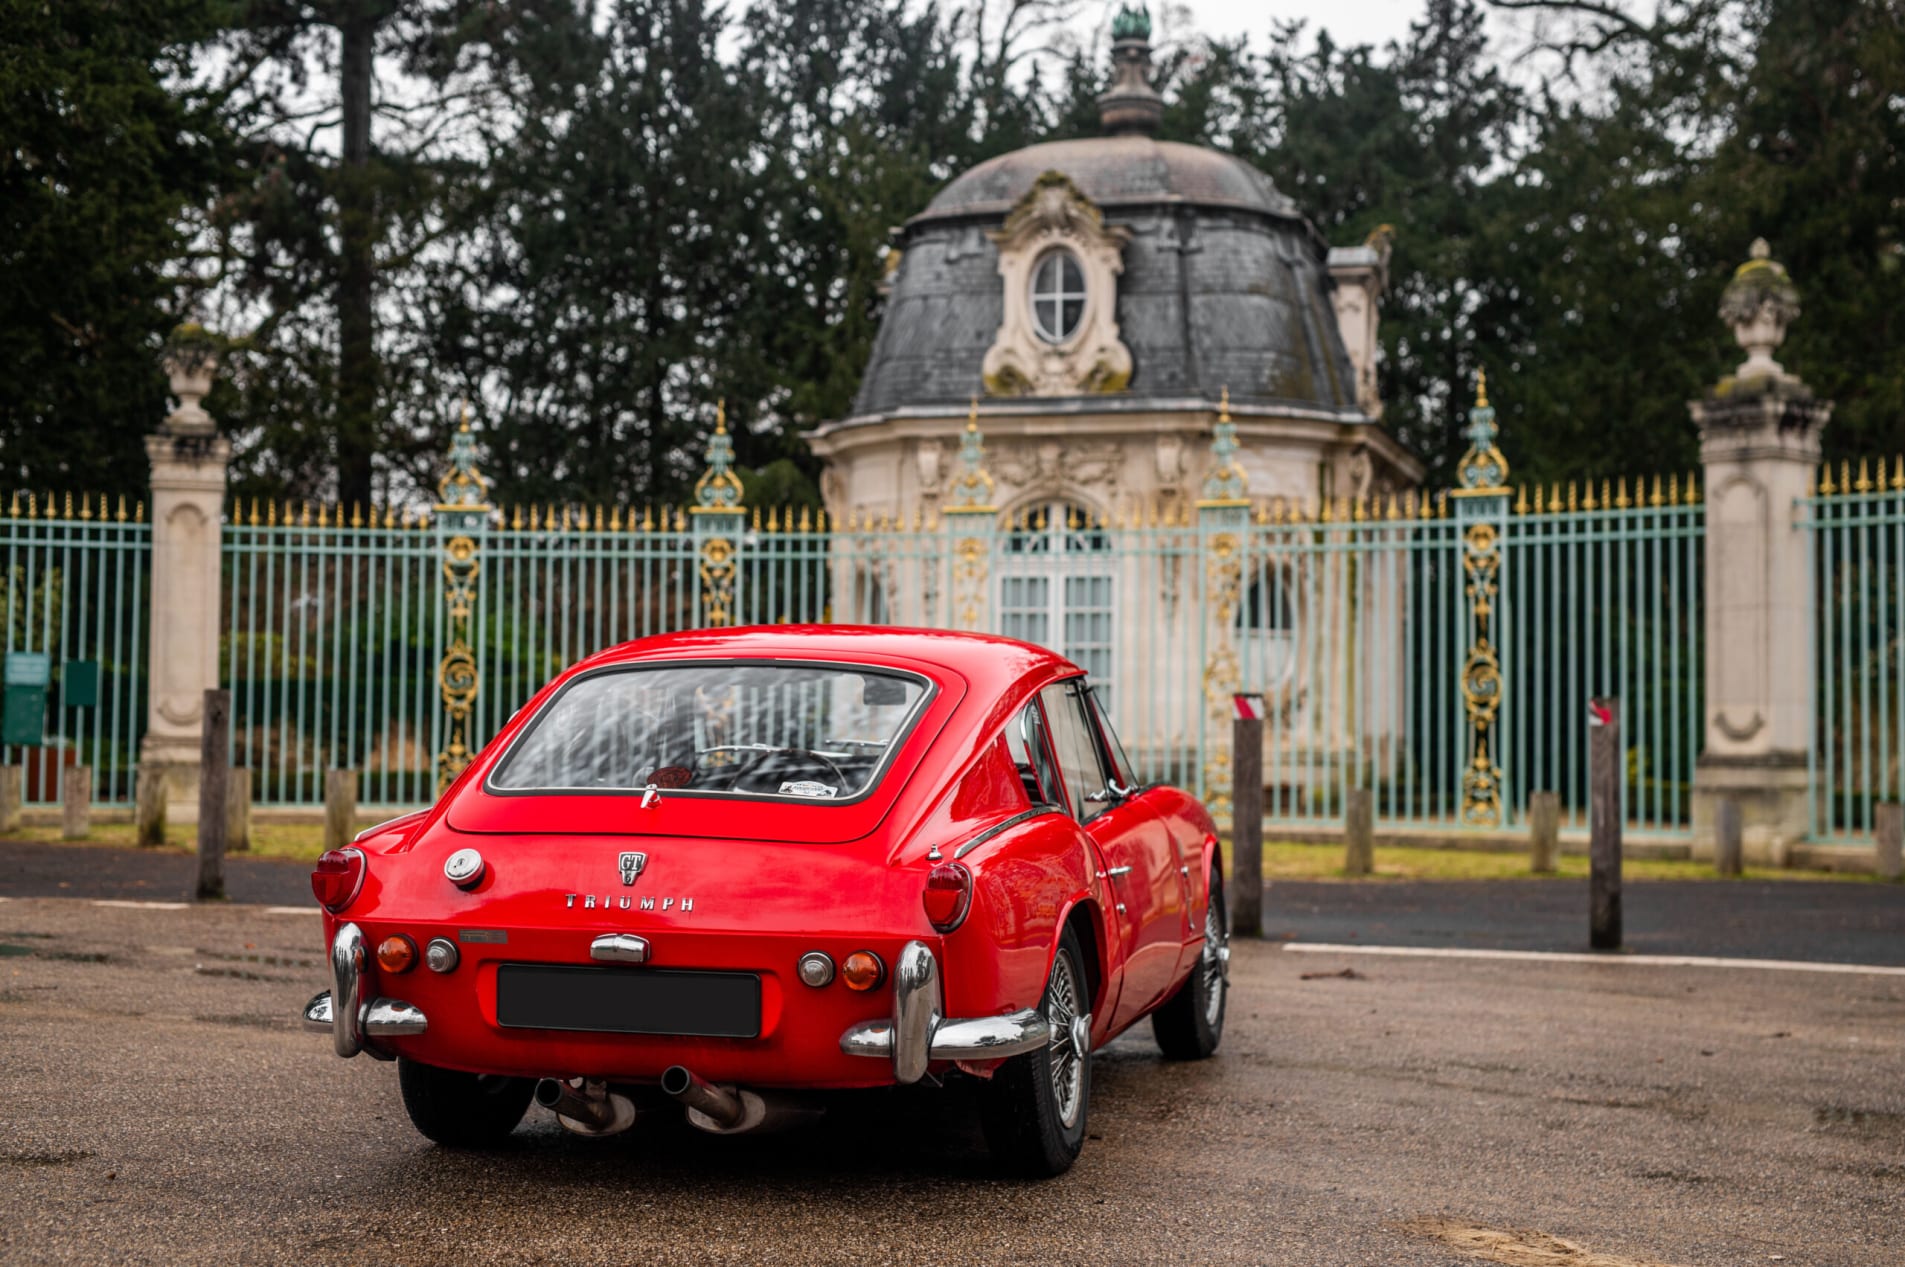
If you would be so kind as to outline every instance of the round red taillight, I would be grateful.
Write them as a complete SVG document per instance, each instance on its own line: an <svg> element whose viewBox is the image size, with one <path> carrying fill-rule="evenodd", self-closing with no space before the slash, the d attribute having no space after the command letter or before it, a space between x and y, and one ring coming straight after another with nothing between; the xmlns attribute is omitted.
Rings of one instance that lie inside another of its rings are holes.
<svg viewBox="0 0 1905 1267"><path fill-rule="evenodd" d="M929 874L922 895L922 903L930 925L940 933L950 933L962 923L970 909L972 890L972 875L963 864L953 862L936 865Z"/></svg>
<svg viewBox="0 0 1905 1267"><path fill-rule="evenodd" d="M356 897L362 886L366 870L366 858L360 850L348 847L327 851L319 857L312 874L312 885L315 898L328 910L335 913L347 907Z"/></svg>

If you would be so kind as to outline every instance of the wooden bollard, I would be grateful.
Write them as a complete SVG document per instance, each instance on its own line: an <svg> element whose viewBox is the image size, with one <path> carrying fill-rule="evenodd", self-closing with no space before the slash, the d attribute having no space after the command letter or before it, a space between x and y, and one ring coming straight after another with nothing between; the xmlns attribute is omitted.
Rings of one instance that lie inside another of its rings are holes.
<svg viewBox="0 0 1905 1267"><path fill-rule="evenodd" d="M356 770L335 769L327 772L325 786L323 843L326 850L342 848L349 843L354 834L354 823L356 814L358 775Z"/></svg>
<svg viewBox="0 0 1905 1267"><path fill-rule="evenodd" d="M1559 869L1559 795L1551 791L1538 791L1531 794L1529 804L1530 846L1530 863L1532 872L1539 874L1552 874Z"/></svg>
<svg viewBox="0 0 1905 1267"><path fill-rule="evenodd" d="M0 766L0 833L12 833L20 828L24 791L24 767L18 765Z"/></svg>
<svg viewBox="0 0 1905 1267"><path fill-rule="evenodd" d="M62 835L65 840L84 840L90 833L90 820L93 791L93 772L91 767L82 765L64 767L61 779Z"/></svg>
<svg viewBox="0 0 1905 1267"><path fill-rule="evenodd" d="M226 895L223 866L226 849L227 801L226 791L229 781L230 691L221 689L207 689L204 693L199 809L197 828L198 878L196 895L199 900L222 900Z"/></svg>
<svg viewBox="0 0 1905 1267"><path fill-rule="evenodd" d="M1231 888L1229 894L1230 931L1235 935L1262 936L1262 855L1263 797L1262 760L1264 724L1260 717L1240 717L1233 719L1232 774Z"/></svg>
<svg viewBox="0 0 1905 1267"><path fill-rule="evenodd" d="M1724 795L1718 798L1715 807L1715 865L1717 874L1723 877L1737 877L1742 874L1743 858L1743 834L1740 803L1736 797Z"/></svg>
<svg viewBox="0 0 1905 1267"><path fill-rule="evenodd" d="M228 852L247 852L250 848L251 807L252 803L250 769L245 767L231 767L226 797L227 824L226 829L226 847Z"/></svg>
<svg viewBox="0 0 1905 1267"><path fill-rule="evenodd" d="M1369 875L1373 870L1373 825L1371 792L1365 788L1350 788L1346 790L1345 811L1345 833L1346 845L1344 871L1349 875Z"/></svg>
<svg viewBox="0 0 1905 1267"><path fill-rule="evenodd" d="M156 847L164 845L166 830L166 772L161 768L141 763L136 772L135 795L135 807L136 843L142 847Z"/></svg>
<svg viewBox="0 0 1905 1267"><path fill-rule="evenodd" d="M1905 806L1897 802L1886 802L1876 805L1875 828L1875 871L1883 880L1898 881L1905 873Z"/></svg>
<svg viewBox="0 0 1905 1267"><path fill-rule="evenodd" d="M1622 943L1622 821L1620 792L1621 756L1618 698L1590 701L1590 945L1595 949L1618 949Z"/></svg>

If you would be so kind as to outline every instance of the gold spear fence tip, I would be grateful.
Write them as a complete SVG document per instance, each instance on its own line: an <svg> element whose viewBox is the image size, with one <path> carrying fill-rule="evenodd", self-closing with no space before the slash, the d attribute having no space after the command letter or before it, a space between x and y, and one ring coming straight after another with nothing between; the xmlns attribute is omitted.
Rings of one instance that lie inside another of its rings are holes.
<svg viewBox="0 0 1905 1267"><path fill-rule="evenodd" d="M725 398L719 398L717 402L717 418L716 435L726 435L726 419Z"/></svg>
<svg viewBox="0 0 1905 1267"><path fill-rule="evenodd" d="M1581 509L1588 512L1594 512L1598 507L1595 497L1594 483L1591 479L1586 481L1585 494Z"/></svg>
<svg viewBox="0 0 1905 1267"><path fill-rule="evenodd" d="M1221 388L1220 399L1220 422L1228 422L1232 421L1230 414L1230 406L1228 385L1226 384Z"/></svg>
<svg viewBox="0 0 1905 1267"><path fill-rule="evenodd" d="M970 396L969 403L969 410L966 431L975 433L978 429L977 424L978 412L977 395Z"/></svg>
<svg viewBox="0 0 1905 1267"><path fill-rule="evenodd" d="M1696 505L1700 499L1697 471L1690 471L1687 476L1686 491L1686 505Z"/></svg>
<svg viewBox="0 0 1905 1267"><path fill-rule="evenodd" d="M1870 492L1873 486L1869 472L1869 462L1866 457L1862 457L1860 462L1858 479L1855 485L1856 491L1863 493Z"/></svg>
<svg viewBox="0 0 1905 1267"><path fill-rule="evenodd" d="M1476 407L1481 408L1486 408L1490 405L1487 397L1486 374L1485 367L1478 367L1477 380Z"/></svg>
<svg viewBox="0 0 1905 1267"><path fill-rule="evenodd" d="M460 398L460 414L459 431L465 433L469 432L469 405L467 396Z"/></svg>
<svg viewBox="0 0 1905 1267"><path fill-rule="evenodd" d="M134 522L145 522L145 504L142 498L135 502L134 518ZM122 508L122 519L123 517L123 506Z"/></svg>

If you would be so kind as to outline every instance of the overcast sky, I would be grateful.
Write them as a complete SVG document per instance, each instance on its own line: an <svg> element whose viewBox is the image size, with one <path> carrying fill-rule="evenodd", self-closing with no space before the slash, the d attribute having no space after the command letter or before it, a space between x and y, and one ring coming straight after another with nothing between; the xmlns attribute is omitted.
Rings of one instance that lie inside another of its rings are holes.
<svg viewBox="0 0 1905 1267"><path fill-rule="evenodd" d="M1424 0L1174 0L1189 9L1196 26L1214 35L1248 34L1262 44L1274 20L1305 19L1312 34L1319 27L1326 27L1338 44L1383 44L1406 35L1410 22L1420 16L1426 7Z"/></svg>

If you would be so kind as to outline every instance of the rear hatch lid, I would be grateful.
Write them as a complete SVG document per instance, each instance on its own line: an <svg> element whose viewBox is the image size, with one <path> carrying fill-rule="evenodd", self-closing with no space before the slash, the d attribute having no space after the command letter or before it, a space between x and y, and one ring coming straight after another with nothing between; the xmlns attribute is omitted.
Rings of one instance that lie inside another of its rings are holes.
<svg viewBox="0 0 1905 1267"><path fill-rule="evenodd" d="M825 661L897 669L919 675L932 684L932 692L880 778L867 793L855 800L838 802L787 796L703 795L663 789L644 808L641 789L497 791L490 788L490 775L507 754L513 735L523 733L519 725L480 756L479 766L448 808L445 821L454 831L473 834L629 836L835 844L861 839L876 830L922 766L945 759L931 752L966 691L964 679L944 667L887 655L875 658L829 653ZM550 708L560 692L541 700L537 712Z"/></svg>

